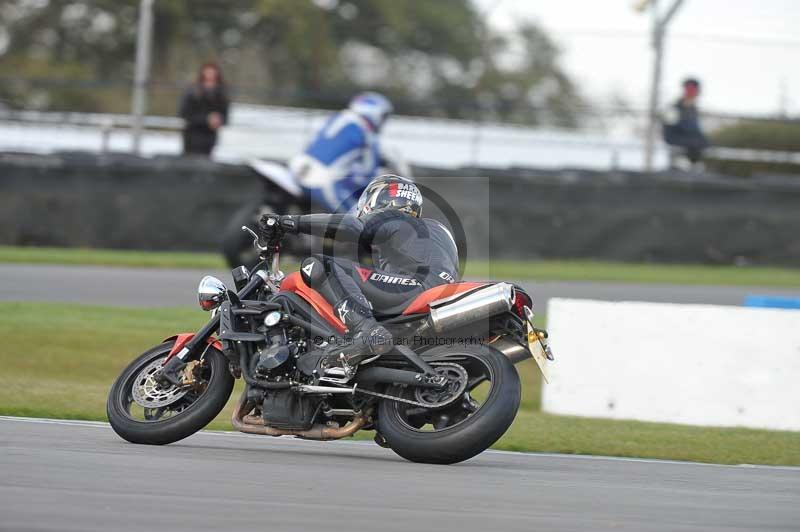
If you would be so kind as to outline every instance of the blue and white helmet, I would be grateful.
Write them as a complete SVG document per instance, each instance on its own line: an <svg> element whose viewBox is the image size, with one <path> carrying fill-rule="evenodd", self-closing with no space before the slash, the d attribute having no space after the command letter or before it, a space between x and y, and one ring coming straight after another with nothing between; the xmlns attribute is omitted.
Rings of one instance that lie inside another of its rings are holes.
<svg viewBox="0 0 800 532"><path fill-rule="evenodd" d="M364 92L358 94L352 98L349 104L349 110L357 114L366 120L377 130L379 130L387 118L393 111L393 107L390 101L384 96L376 92Z"/></svg>

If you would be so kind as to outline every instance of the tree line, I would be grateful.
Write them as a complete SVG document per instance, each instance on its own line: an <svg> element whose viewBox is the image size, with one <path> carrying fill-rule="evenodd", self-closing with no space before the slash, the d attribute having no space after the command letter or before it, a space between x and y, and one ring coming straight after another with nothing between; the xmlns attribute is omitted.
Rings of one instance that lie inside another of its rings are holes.
<svg viewBox="0 0 800 532"><path fill-rule="evenodd" d="M468 0L156 0L154 8L154 42L150 92L152 113L173 114L178 92L192 79L198 66L209 59L219 62L236 101L330 108L341 106L356 90L380 90L394 100L398 113L577 127L587 106L575 85L559 63L559 50L548 34L535 24L523 21L513 32L501 33L489 27L476 6ZM71 110L102 112L128 112L139 4L138 0L0 0L0 98L6 106L17 108Z"/></svg>

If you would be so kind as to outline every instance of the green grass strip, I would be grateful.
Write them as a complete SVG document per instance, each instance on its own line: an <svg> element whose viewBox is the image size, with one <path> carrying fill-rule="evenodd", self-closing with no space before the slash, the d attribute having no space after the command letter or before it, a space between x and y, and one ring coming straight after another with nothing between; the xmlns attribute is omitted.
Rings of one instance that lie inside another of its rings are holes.
<svg viewBox="0 0 800 532"><path fill-rule="evenodd" d="M495 261L474 261L467 265L466 274L470 276L503 279L526 279L564 281L599 281L652 284L721 285L795 287L800 287L800 269L752 266L669 265L659 264L638 264L592 261L514 261L499 260Z"/></svg>
<svg viewBox="0 0 800 532"><path fill-rule="evenodd" d="M129 267L176 268L201 268L216 269L225 268L225 262L220 254L212 253L123 250L72 248L36 247L22 247L0 246L0 263L56 264L73 265L95 265Z"/></svg>
<svg viewBox="0 0 800 532"><path fill-rule="evenodd" d="M0 415L104 420L106 396L113 380L136 355L174 333L197 330L209 316L201 311L186 308L170 309L113 308L53 303L4 303L0 308L0 335L4 343L0 358ZM800 432L778 432L759 430L714 428L556 416L540 412L541 383L533 361L526 361L518 366L523 382L523 403L517 421L494 448L509 450L654 458L737 464L741 463L787 465L800 465ZM208 428L230 429L232 402ZM372 437L368 432L362 438Z"/></svg>
<svg viewBox="0 0 800 532"><path fill-rule="evenodd" d="M632 264L594 261L542 261L476 260L468 263L465 274L471 277L515 280L568 281L601 281L650 284L654 283L704 285L731 285L777 287L800 287L800 269L750 266L746 267L732 266ZM52 248L0 246L0 263L92 265L171 268L226 269L226 265L219 254L210 253Z"/></svg>

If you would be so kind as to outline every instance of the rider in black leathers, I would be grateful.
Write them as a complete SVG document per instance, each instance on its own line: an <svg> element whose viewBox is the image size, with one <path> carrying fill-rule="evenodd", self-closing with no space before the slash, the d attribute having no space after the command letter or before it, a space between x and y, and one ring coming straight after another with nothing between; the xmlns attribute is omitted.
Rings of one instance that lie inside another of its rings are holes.
<svg viewBox="0 0 800 532"><path fill-rule="evenodd" d="M352 366L378 355L386 354L394 348L392 334L375 320L375 316L392 316L401 314L412 300L426 290L435 286L455 282L460 274L457 246L450 232L438 221L421 218L422 195L416 185L408 179L393 175L384 175L371 182L359 198L356 216L336 214L287 215L267 214L260 219L261 234L270 242L278 242L282 233L300 233L356 244L358 252L358 261L333 256L328 250L304 260L300 268L303 281L323 295L347 327L351 342L345 346L334 345L318 351L316 360L324 360L322 368L340 365L342 356ZM181 383L178 373L182 367L179 357L174 357L163 370L159 379L177 385ZM267 359L282 346L275 345L260 356Z"/></svg>
<svg viewBox="0 0 800 532"><path fill-rule="evenodd" d="M287 233L302 233L357 244L358 262L325 253L307 258L301 265L301 274L305 283L320 292L333 307L355 341L345 354L350 362L355 363L370 356L384 354L392 349L392 336L373 316L399 315L414 298L426 290L438 285L455 282L458 276L458 250L451 233L438 221L421 218L422 195L414 183L400 176L386 175L378 178L367 187L359 200L357 216L318 214L295 216L264 215L261 227L277 226Z"/></svg>

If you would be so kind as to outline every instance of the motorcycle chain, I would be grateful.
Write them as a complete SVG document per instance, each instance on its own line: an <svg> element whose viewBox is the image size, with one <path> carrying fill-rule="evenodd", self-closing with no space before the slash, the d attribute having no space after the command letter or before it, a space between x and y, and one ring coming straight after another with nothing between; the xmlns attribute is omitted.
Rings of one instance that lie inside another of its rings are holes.
<svg viewBox="0 0 800 532"><path fill-rule="evenodd" d="M453 403L461 397L463 390L459 393L454 395L447 400L436 403L425 403L404 398L367 390L356 388L355 392L403 403L428 409L434 409L443 407ZM433 365L435 366L451 365L456 366L456 364L441 363Z"/></svg>
<svg viewBox="0 0 800 532"><path fill-rule="evenodd" d="M449 404L450 400L432 404L424 403L399 397L368 390L358 389L357 387L356 392L377 397L379 398L392 400L398 402L426 408L437 408Z"/></svg>

